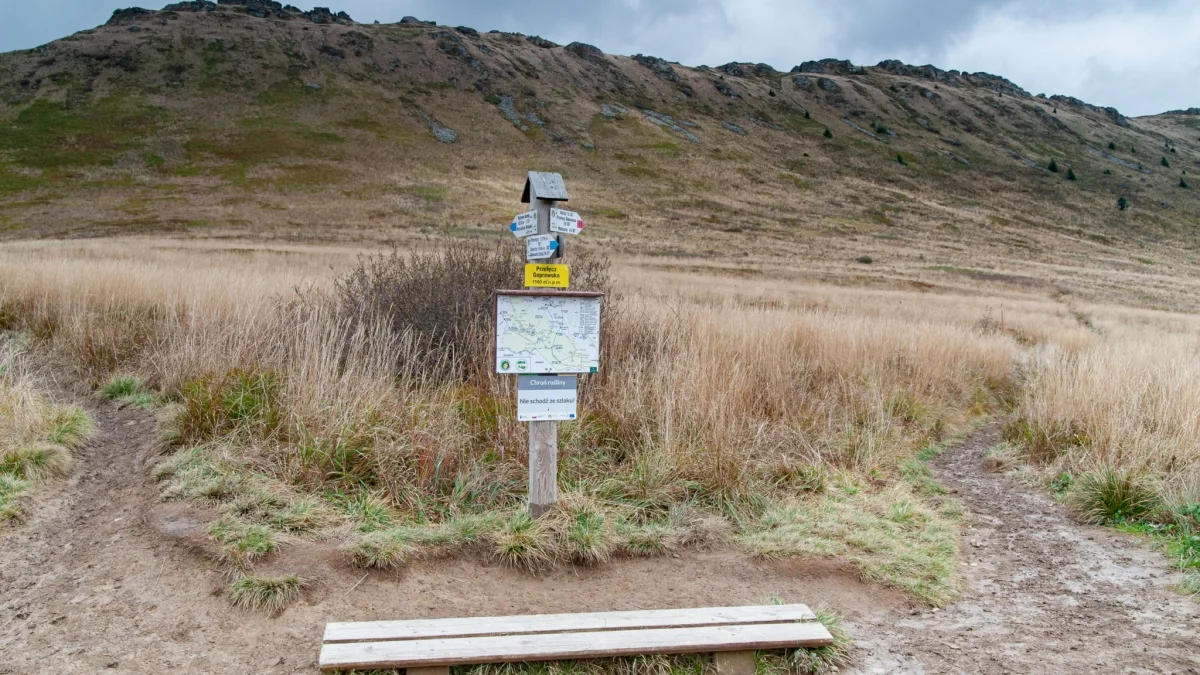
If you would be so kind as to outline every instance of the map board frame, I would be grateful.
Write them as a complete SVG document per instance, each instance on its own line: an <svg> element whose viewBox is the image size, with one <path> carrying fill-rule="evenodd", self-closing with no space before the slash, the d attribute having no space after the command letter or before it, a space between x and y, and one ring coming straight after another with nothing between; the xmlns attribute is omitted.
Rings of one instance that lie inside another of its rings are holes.
<svg viewBox="0 0 1200 675"><path fill-rule="evenodd" d="M515 368L505 370L501 368L499 324L499 304L502 297L535 297L601 299L601 314L597 321L598 325L602 319L602 299L605 294L598 292L574 291L558 291L542 289L523 289L521 290L497 290L494 295L494 330L493 353L496 357L495 370L496 374L523 375L551 375L586 374L598 372L598 369L582 370L566 370L546 372L531 370L521 371Z"/></svg>

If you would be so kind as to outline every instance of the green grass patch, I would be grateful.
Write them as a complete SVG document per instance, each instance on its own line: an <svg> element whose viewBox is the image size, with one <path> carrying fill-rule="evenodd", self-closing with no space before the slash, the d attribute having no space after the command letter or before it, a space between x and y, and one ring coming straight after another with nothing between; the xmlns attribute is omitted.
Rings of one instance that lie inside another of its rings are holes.
<svg viewBox="0 0 1200 675"><path fill-rule="evenodd" d="M50 170L72 167L111 165L118 156L136 147L144 137L154 132L162 122L163 110L145 105L131 95L115 94L81 107L68 107L40 98L22 110L11 125L0 125L0 151L8 151L15 162L26 167Z"/></svg>
<svg viewBox="0 0 1200 675"><path fill-rule="evenodd" d="M14 520L18 520L25 514L21 501L21 497L31 486L30 482L10 473L0 472L0 524Z"/></svg>
<svg viewBox="0 0 1200 675"><path fill-rule="evenodd" d="M868 492L855 485L839 486L823 495L789 501L768 507L758 521L750 524L740 539L746 548L763 557L805 556L838 557L852 561L871 579L903 590L933 605L949 602L957 590L955 568L958 557L957 527L951 514L932 508L902 484L879 492Z"/></svg>
<svg viewBox="0 0 1200 675"><path fill-rule="evenodd" d="M154 408L156 401L156 397L147 387L144 381L136 377L127 375L117 375L110 379L108 383L100 389L102 394L107 399L144 410Z"/></svg>

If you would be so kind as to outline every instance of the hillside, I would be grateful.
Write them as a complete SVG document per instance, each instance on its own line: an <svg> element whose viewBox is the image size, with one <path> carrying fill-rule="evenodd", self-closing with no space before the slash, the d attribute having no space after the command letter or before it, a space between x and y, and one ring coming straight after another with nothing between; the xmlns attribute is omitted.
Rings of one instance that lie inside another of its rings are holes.
<svg viewBox="0 0 1200 675"><path fill-rule="evenodd" d="M593 225L586 243L627 259L689 258L692 264L859 284L961 285L982 282L1172 308L1195 308L1200 195L1200 120L1196 109L1134 119L1066 97L1032 95L1002 77L886 61L870 68L834 60L805 62L785 73L763 64L687 67L648 56L613 56L583 43L559 46L537 37L431 25L412 19L389 25L359 25L343 13L307 12L253 0L245 2L182 2L159 11L119 10L107 24L32 50L0 55L0 230L5 238L118 235L168 231L183 236L394 243L420 235L497 236L514 211L524 170L563 172L575 203Z"/></svg>

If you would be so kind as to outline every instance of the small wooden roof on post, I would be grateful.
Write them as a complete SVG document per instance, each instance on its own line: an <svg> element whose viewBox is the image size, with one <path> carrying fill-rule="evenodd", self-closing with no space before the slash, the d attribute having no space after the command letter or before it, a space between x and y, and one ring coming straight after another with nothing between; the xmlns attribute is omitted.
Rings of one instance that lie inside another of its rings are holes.
<svg viewBox="0 0 1200 675"><path fill-rule="evenodd" d="M569 200L565 184L561 175L557 173L539 172L530 171L527 175L527 179L522 196L522 203L530 203L534 200L567 201Z"/></svg>

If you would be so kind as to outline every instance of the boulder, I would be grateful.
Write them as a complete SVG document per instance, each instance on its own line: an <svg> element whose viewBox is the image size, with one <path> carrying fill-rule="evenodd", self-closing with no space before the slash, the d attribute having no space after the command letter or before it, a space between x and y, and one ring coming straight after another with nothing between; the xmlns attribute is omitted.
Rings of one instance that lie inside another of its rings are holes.
<svg viewBox="0 0 1200 675"><path fill-rule="evenodd" d="M723 95L733 99L741 98L739 94L728 84L721 80L713 80L714 87Z"/></svg>
<svg viewBox="0 0 1200 675"><path fill-rule="evenodd" d="M963 75L968 82L977 86L982 86L1002 94L1007 94L1018 97L1031 98L1031 95L1025 90L1003 77L984 72L978 72Z"/></svg>
<svg viewBox="0 0 1200 675"><path fill-rule="evenodd" d="M898 60L891 59L882 61L875 67L896 75L919 78L929 79L951 83L958 82L956 71L944 71L931 65L917 66L908 65Z"/></svg>
<svg viewBox="0 0 1200 675"><path fill-rule="evenodd" d="M820 89L831 92L836 92L840 91L840 87L834 80L824 77L817 78L817 85Z"/></svg>
<svg viewBox="0 0 1200 675"><path fill-rule="evenodd" d="M652 70L659 78L673 82L679 82L680 79L670 63L658 57L636 54L631 58L636 62Z"/></svg>
<svg viewBox="0 0 1200 675"><path fill-rule="evenodd" d="M585 60L596 61L602 60L604 55L600 49L592 45L579 42L573 42L566 46L566 50Z"/></svg>
<svg viewBox="0 0 1200 675"><path fill-rule="evenodd" d="M813 87L813 83L810 77L806 75L802 75L798 74L793 77L793 82L798 89L809 90Z"/></svg>
<svg viewBox="0 0 1200 675"><path fill-rule="evenodd" d="M464 26L457 26L454 30L463 35L470 37L478 37L479 34L478 31L472 28Z"/></svg>
<svg viewBox="0 0 1200 675"><path fill-rule="evenodd" d="M744 77L747 73L740 63L732 62L718 67L717 70L729 75L737 77Z"/></svg>

